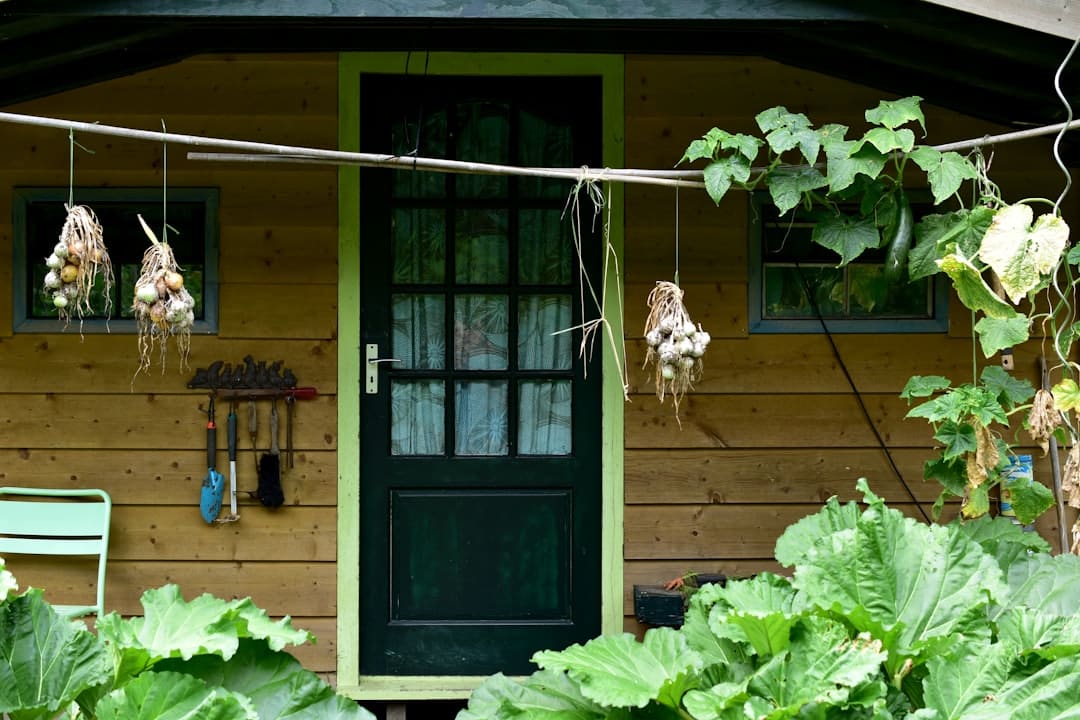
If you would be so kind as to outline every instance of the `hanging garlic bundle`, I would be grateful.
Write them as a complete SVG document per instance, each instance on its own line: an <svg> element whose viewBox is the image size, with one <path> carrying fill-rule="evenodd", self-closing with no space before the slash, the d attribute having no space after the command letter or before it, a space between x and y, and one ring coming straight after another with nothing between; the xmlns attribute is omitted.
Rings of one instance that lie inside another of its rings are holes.
<svg viewBox="0 0 1080 720"><path fill-rule="evenodd" d="M49 269L44 278L43 291L50 298L61 319L67 324L73 313L80 318L93 312L91 305L91 294L100 275L104 300L104 311L107 317L111 311L111 291L114 280L113 269L103 239L103 229L92 210L85 206L75 206L65 205L67 215L57 243L46 262Z"/></svg>
<svg viewBox="0 0 1080 720"><path fill-rule="evenodd" d="M186 369L190 348L191 327L194 321L194 299L184 286L184 280L170 246L167 241L159 241L140 215L138 219L152 244L144 253L140 275L135 285L133 309L137 323L139 342L140 365L136 373L149 369L154 348L158 347L161 354L163 372L165 363L164 359L168 338L175 337L181 361L181 370Z"/></svg>
<svg viewBox="0 0 1080 720"><path fill-rule="evenodd" d="M644 330L648 347L645 366L652 362L656 365L655 382L657 396L661 402L669 392L673 398L677 417L681 398L700 377L702 369L702 358L711 339L710 335L692 321L682 301L684 292L674 283L659 280L648 296L647 303L650 308Z"/></svg>

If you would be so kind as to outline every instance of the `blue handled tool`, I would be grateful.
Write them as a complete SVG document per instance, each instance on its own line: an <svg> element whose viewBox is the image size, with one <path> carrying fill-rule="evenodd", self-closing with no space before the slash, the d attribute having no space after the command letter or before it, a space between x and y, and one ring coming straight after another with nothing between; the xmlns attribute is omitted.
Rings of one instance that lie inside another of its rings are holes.
<svg viewBox="0 0 1080 720"><path fill-rule="evenodd" d="M224 489L224 477L215 469L216 463L216 432L214 399L212 395L209 400L207 431L207 447L208 471L203 481L200 496L200 512L204 520L208 523L213 523L220 513Z"/></svg>

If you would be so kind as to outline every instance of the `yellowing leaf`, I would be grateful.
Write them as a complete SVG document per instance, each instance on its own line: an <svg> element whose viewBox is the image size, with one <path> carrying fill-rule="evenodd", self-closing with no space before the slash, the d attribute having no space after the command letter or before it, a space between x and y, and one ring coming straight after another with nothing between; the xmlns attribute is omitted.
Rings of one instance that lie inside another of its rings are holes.
<svg viewBox="0 0 1080 720"><path fill-rule="evenodd" d="M951 279L962 303L970 309L983 312L990 317L1005 320L1018 316L1016 310L998 297L982 278L980 272L958 248L957 250L936 261L936 263Z"/></svg>
<svg viewBox="0 0 1080 720"><path fill-rule="evenodd" d="M979 252L980 259L988 264L1000 278L1002 286L1013 303L1018 304L1028 292L1038 285L1042 276L1052 272L1065 248L1069 234L1068 227L1060 217L1049 215L1040 216L1032 228L1033 212L1029 205L1017 204L1002 208L996 214L983 239Z"/></svg>
<svg viewBox="0 0 1080 720"><path fill-rule="evenodd" d="M1056 408L1061 411L1075 410L1080 409L1080 387L1075 380L1069 378L1065 378L1052 387L1051 391L1053 395Z"/></svg>

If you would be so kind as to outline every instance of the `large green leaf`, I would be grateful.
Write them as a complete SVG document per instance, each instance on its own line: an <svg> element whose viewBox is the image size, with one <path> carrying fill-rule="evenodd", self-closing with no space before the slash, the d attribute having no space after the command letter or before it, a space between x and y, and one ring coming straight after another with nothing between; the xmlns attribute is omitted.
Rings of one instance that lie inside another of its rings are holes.
<svg viewBox="0 0 1080 720"><path fill-rule="evenodd" d="M971 416L983 425L988 426L995 422L1008 424L1008 418L998 398L997 394L983 386L974 386L965 384L951 389L945 393L912 408L907 414L908 418L920 417L936 423L948 420L956 422L966 421Z"/></svg>
<svg viewBox="0 0 1080 720"><path fill-rule="evenodd" d="M750 654L747 646L725 637L719 637L710 628L710 615L718 600L716 594L721 588L716 584L710 584L700 589L692 595L685 613L680 631L691 649L698 653L707 672L710 668L737 669L748 665L750 661Z"/></svg>
<svg viewBox="0 0 1080 720"><path fill-rule="evenodd" d="M909 255L909 277L913 280L932 275L940 271L938 262L951 252L954 245L964 257L973 257L977 254L983 238L993 219L994 212L981 204L969 210L963 209L949 213L924 215L915 226L916 244Z"/></svg>
<svg viewBox="0 0 1080 720"><path fill-rule="evenodd" d="M943 376L933 375L931 376L911 376L902 391L900 397L909 401L915 398L930 397L935 393L949 388L952 382Z"/></svg>
<svg viewBox="0 0 1080 720"><path fill-rule="evenodd" d="M1004 611L995 619L999 641L1010 644L1022 654L1033 654L1046 659L1055 659L1080 653L1080 618L1075 615L1065 616L1055 615L1026 607L1013 607Z"/></svg>
<svg viewBox="0 0 1080 720"><path fill-rule="evenodd" d="M840 265L845 265L861 255L865 250L877 247L881 239L873 218L862 218L841 215L830 216L818 222L812 230L812 241L837 253L840 257Z"/></svg>
<svg viewBox="0 0 1080 720"><path fill-rule="evenodd" d="M983 703L975 706L962 716L964 720L1063 720L1080 718L1080 705L1077 701L1076 689L1080 681L1080 656L1073 655L1050 663L1033 674L1016 673L997 691L986 696Z"/></svg>
<svg viewBox="0 0 1080 720"><path fill-rule="evenodd" d="M1007 594L998 563L965 534L947 526L921 524L888 507L878 498L869 493L868 506L853 529L842 531L815 545L795 573L794 582L803 602L844 615L857 629L887 634L881 637L890 653L889 664L895 668L906 658L920 659L933 642L973 628L978 610Z"/></svg>
<svg viewBox="0 0 1080 720"><path fill-rule="evenodd" d="M1059 216L1041 215L1032 227L1033 210L1024 203L1003 207L996 214L983 240L978 257L995 271L1005 291L1014 304L1019 302L1042 282L1042 277L1052 272L1065 249L1069 235L1069 228Z"/></svg>
<svg viewBox="0 0 1080 720"><path fill-rule="evenodd" d="M762 657L775 655L788 647L790 640L790 630L800 616L791 610L795 594L788 579L769 573L762 573L750 579L729 582L720 592L722 602L715 606L710 615L710 627L717 636L747 641L753 647L756 654Z"/></svg>
<svg viewBox="0 0 1080 720"><path fill-rule="evenodd" d="M991 317L983 317L974 325L984 357L989 358L1000 351L1020 345L1029 340L1030 319L1025 315L1018 314L1005 320Z"/></svg>
<svg viewBox="0 0 1080 720"><path fill-rule="evenodd" d="M1009 491L1011 496L1010 503L1018 522L1024 525L1032 523L1041 515L1055 504L1054 496L1050 489L1038 482L1025 478L1011 478L1004 483L1003 489Z"/></svg>
<svg viewBox="0 0 1080 720"><path fill-rule="evenodd" d="M765 139L773 152L780 155L797 147L808 164L813 165L820 151L820 139L817 133L811 128L809 119L803 113L790 113L786 108L778 106L759 113L756 117L759 126L766 134Z"/></svg>
<svg viewBox="0 0 1080 720"><path fill-rule="evenodd" d="M800 168L774 170L767 176L766 181L772 199L781 216L798 206L802 199L804 193L824 187L828 184L828 180L820 171L813 167L798 167Z"/></svg>
<svg viewBox="0 0 1080 720"><path fill-rule="evenodd" d="M965 180L974 180L978 175L975 166L968 159L956 152L942 153L931 146L918 146L912 150L909 157L922 169L926 172L936 204L942 203L959 190Z"/></svg>
<svg viewBox="0 0 1080 720"><path fill-rule="evenodd" d="M714 685L706 690L690 690L683 699L683 703L687 711L697 720L721 720L734 717L745 717L741 711L741 707L749 698L747 687L750 678L746 677L738 682L724 682Z"/></svg>
<svg viewBox="0 0 1080 720"><path fill-rule="evenodd" d="M85 689L107 681L112 668L108 653L99 640L82 625L60 617L44 599L40 590L31 588L24 594L0 604L0 713L9 713L13 720L26 718L53 717L59 709L68 705Z"/></svg>
<svg viewBox="0 0 1080 720"><path fill-rule="evenodd" d="M1070 554L1054 556L1043 554L1032 555L1012 564L1007 575L1009 593L1006 605L1010 607L1023 606L1060 616L1068 616L1080 613L1080 557Z"/></svg>
<svg viewBox="0 0 1080 720"><path fill-rule="evenodd" d="M1021 558L1027 559L1030 552L1045 553L1050 551L1050 544L1037 533L1024 531L1006 517L991 517L987 515L969 521L961 522L955 519L952 523L960 532L965 534L980 545L985 551L996 559L1003 571L1008 572L1009 567Z"/></svg>
<svg viewBox="0 0 1080 720"><path fill-rule="evenodd" d="M250 699L262 720L362 720L372 716L353 701L337 695L332 687L314 673L303 668L297 660L287 653L270 649L265 641L245 638L240 640L236 653L228 660L216 655L198 655L188 660L177 658L161 661L155 667L155 671L174 671L199 677L211 686L221 687Z"/></svg>
<svg viewBox="0 0 1080 720"><path fill-rule="evenodd" d="M1008 645L997 644L993 645L969 644L961 647L958 653L931 658L927 663L928 675L923 679L924 699L927 708L937 711L939 720L962 720L967 712L979 707L1000 690L1009 676L1016 653L1016 649Z"/></svg>
<svg viewBox="0 0 1080 720"><path fill-rule="evenodd" d="M704 169L703 173L706 190L710 198L718 205L731 187L732 179L729 166L729 162L726 158L722 161L713 161Z"/></svg>
<svg viewBox="0 0 1080 720"><path fill-rule="evenodd" d="M863 147L870 144L881 153L888 153L898 150L904 152L910 152L914 146L915 138L914 134L911 130L904 128L897 130L879 127L867 131L861 141Z"/></svg>
<svg viewBox="0 0 1080 720"><path fill-rule="evenodd" d="M938 261L938 266L950 277L962 303L971 310L980 311L991 317L1005 319L1014 318L1018 314L1009 304L999 298L983 279L980 272L962 252L956 250Z"/></svg>
<svg viewBox="0 0 1080 720"><path fill-rule="evenodd" d="M235 653L242 636L265 640L271 648L278 650L289 644L300 644L311 640L311 633L293 628L288 617L274 622L248 598L228 601L204 593L190 602L185 601L176 585L167 585L160 588L146 591L141 599L145 615L125 620L112 613L100 619L97 626L100 636L114 647L121 666L117 680L137 673L163 659L177 657L188 659L196 655L211 654L227 659Z"/></svg>
<svg viewBox="0 0 1080 720"><path fill-rule="evenodd" d="M890 129L894 129L910 122L918 122L925 136L925 118L920 106L922 98L918 96L910 96L891 101L885 100L879 102L878 106L865 112L865 118L868 122L880 125Z"/></svg>
<svg viewBox="0 0 1080 720"><path fill-rule="evenodd" d="M540 671L518 682L506 677L500 673L490 677L470 695L467 708L456 715L456 720L508 720L513 717L522 720L600 720L609 716L606 710L583 696L577 684L561 672Z"/></svg>
<svg viewBox="0 0 1080 720"><path fill-rule="evenodd" d="M776 560L782 565L789 567L795 566L801 561L812 546L820 539L841 530L854 528L860 515L861 511L857 503L852 502L842 505L834 495L827 500L824 507L818 512L803 518L788 527L777 541L774 553Z"/></svg>
<svg viewBox="0 0 1080 720"><path fill-rule="evenodd" d="M259 715L241 698L219 688L212 688L200 679L185 674L170 672L147 672L106 696L96 707L96 720L259 720Z"/></svg>
<svg viewBox="0 0 1080 720"><path fill-rule="evenodd" d="M809 617L793 630L790 650L774 657L757 672L748 685L749 692L765 700L770 710L768 718L794 718L806 705L831 706L844 709L851 703L851 689L861 686L878 673L886 657L880 643L864 637L850 639L842 623L820 617ZM859 703L871 702L876 698L860 696Z"/></svg>
<svg viewBox="0 0 1080 720"><path fill-rule="evenodd" d="M966 454L977 450L977 439L974 427L967 423L960 424L948 419L940 426L933 438L944 446L943 458L947 460L960 457Z"/></svg>
<svg viewBox="0 0 1080 720"><path fill-rule="evenodd" d="M1035 394L1035 390L1030 381L1025 378L1016 378L998 365L991 365L984 368L980 375L980 381L996 398L1002 405L1011 410L1018 406L1031 400Z"/></svg>
<svg viewBox="0 0 1080 720"><path fill-rule="evenodd" d="M682 686L688 676L702 669L702 657L691 649L683 636L671 628L656 628L646 632L644 640L639 642L630 634L603 636L590 641L584 645L574 645L562 651L542 651L533 655L532 661L544 669L566 671L571 679L579 683L583 695L598 703L613 707L643 707L651 701L659 700L671 686Z"/></svg>
<svg viewBox="0 0 1080 720"><path fill-rule="evenodd" d="M854 140L841 140L831 136L828 141L823 141L827 163L827 172L830 193L837 193L850 187L860 174L872 179L878 177L885 166L888 156L870 145L866 145Z"/></svg>

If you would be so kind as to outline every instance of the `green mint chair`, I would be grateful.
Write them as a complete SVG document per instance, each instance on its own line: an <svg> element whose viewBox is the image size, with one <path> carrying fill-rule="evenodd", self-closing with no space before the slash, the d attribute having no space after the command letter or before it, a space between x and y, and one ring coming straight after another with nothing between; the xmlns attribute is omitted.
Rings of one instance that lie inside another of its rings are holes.
<svg viewBox="0 0 1080 720"><path fill-rule="evenodd" d="M0 558L15 554L69 556L97 555L99 559L96 589L96 603L88 605L53 605L60 615L73 618L95 613L100 617L104 611L105 581L112 500L105 491L97 489L57 489L0 487ZM22 578L14 568L15 575L22 585L32 584L29 578ZM99 498L101 502L87 501L86 498Z"/></svg>

